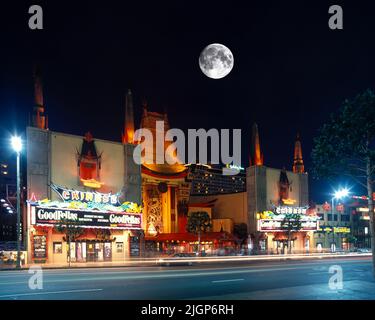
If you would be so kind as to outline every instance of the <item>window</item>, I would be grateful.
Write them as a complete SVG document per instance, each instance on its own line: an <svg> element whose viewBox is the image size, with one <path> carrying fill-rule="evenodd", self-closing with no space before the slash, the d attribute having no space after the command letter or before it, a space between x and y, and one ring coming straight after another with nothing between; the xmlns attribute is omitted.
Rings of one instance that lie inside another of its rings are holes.
<svg viewBox="0 0 375 320"><path fill-rule="evenodd" d="M350 215L341 215L341 221L345 221L346 222L350 221Z"/></svg>
<svg viewBox="0 0 375 320"><path fill-rule="evenodd" d="M338 221L338 215L336 214L332 215L334 216L334 221Z"/></svg>
<svg viewBox="0 0 375 320"><path fill-rule="evenodd" d="M123 253L123 242L116 242L116 252L119 253Z"/></svg>
<svg viewBox="0 0 375 320"><path fill-rule="evenodd" d="M327 217L328 215L328 221L333 221L333 219L332 214L328 214Z"/></svg>
<svg viewBox="0 0 375 320"><path fill-rule="evenodd" d="M61 254L62 252L62 243L60 242L54 242L53 245L53 253L56 254Z"/></svg>

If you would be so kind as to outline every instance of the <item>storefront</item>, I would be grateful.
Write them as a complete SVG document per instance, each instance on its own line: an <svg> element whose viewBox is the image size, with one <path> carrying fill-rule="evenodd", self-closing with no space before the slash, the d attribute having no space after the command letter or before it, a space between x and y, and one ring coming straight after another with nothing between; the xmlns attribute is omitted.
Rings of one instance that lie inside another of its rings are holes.
<svg viewBox="0 0 375 320"><path fill-rule="evenodd" d="M159 234L155 236L150 236L145 238L146 251L150 256L159 254L172 255L178 253L194 253L198 252L199 243L198 239L198 235L190 233L185 232L181 233ZM229 254L231 250L233 251L235 246L235 242L232 235L226 232L207 232L201 234L200 241L200 248L203 255Z"/></svg>
<svg viewBox="0 0 375 320"><path fill-rule="evenodd" d="M316 250L319 252L327 251L334 252L338 250L351 250L351 243L349 242L351 233L351 228L344 226L321 225L315 234Z"/></svg>
<svg viewBox="0 0 375 320"><path fill-rule="evenodd" d="M319 218L313 210L309 210L305 207L277 206L271 211L266 211L262 212L257 215L258 228L258 232L262 236L258 236L260 249L262 251L274 254L285 254L289 252L294 253L308 253L313 248L312 243L314 240L314 232L318 231L319 223Z"/></svg>
<svg viewBox="0 0 375 320"><path fill-rule="evenodd" d="M140 254L140 236L142 221L141 207L134 203L125 202L120 205L116 197L110 194L103 194L96 192L93 198L86 192L65 189L60 187L53 186L53 188L60 191L65 202L44 200L40 201L33 199L28 202L29 234L29 261L36 262L52 263L79 262L92 262L121 261L130 256L136 256ZM72 200L69 194L82 200ZM86 201L87 197L91 201Z"/></svg>
<svg viewBox="0 0 375 320"><path fill-rule="evenodd" d="M25 214L26 239L29 262L63 264L67 263L121 261L141 254L142 229L144 222L142 218L143 210L141 206L141 175L140 166L133 160L134 145L96 139L88 131L83 137L32 127L27 127L27 200Z"/></svg>

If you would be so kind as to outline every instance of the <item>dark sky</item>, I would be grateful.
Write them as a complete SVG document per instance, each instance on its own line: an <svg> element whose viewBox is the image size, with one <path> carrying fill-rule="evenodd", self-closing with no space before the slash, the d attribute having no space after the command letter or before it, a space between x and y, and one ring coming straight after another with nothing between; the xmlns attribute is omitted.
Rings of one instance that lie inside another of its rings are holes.
<svg viewBox="0 0 375 320"><path fill-rule="evenodd" d="M291 168L295 135L300 131L306 168L309 172L312 141L318 129L340 105L342 101L375 84L375 5L370 2L344 1L273 1L209 1L154 1L149 3L140 1L70 1L27 2L6 0L2 4L0 62L0 138L3 157L9 157L6 143L9 135L16 130L24 132L33 104L33 63L39 63L43 69L44 97L51 130L82 135L89 130L98 138L120 141L123 122L125 93L129 87L133 90L137 125L140 117L142 97L146 98L150 109L156 111L168 110L171 126L177 128L242 128L242 166L247 166L251 126L254 121L258 123L262 148L266 166ZM234 68L228 76L220 80L209 79L200 71L198 57L203 48L210 43L221 43L230 48L234 56ZM354 184L341 178L336 182L311 182L311 198L316 201L325 200L335 185ZM44 30L33 31L28 28L28 7L33 4L41 4L44 11ZM344 30L333 31L328 28L328 7L333 4L342 5L344 12Z"/></svg>

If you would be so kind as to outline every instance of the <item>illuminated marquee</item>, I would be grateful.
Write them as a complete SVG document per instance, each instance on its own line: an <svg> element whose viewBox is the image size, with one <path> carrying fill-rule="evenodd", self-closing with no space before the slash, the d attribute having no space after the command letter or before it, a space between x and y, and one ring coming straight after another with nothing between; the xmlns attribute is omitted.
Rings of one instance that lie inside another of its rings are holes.
<svg viewBox="0 0 375 320"><path fill-rule="evenodd" d="M282 228L282 221L280 220L268 220L262 219L264 220L258 220L258 231L265 232L285 232L285 229ZM316 231L318 228L318 221L308 220L301 220L301 229L298 231Z"/></svg>
<svg viewBox="0 0 375 320"><path fill-rule="evenodd" d="M51 187L55 192L59 194L59 195L63 201L78 201L86 203L92 202L96 203L105 204L110 204L115 205L119 204L119 198L118 194L105 193L93 192L87 192L75 190L68 189L52 184Z"/></svg>
<svg viewBox="0 0 375 320"><path fill-rule="evenodd" d="M98 228L121 229L141 229L141 223L142 215L140 214L117 213L94 211L85 211L65 209L48 208L37 206L31 206L31 224L36 225L42 225L51 226L59 224L64 224L64 221L70 221L76 223L78 227L87 228Z"/></svg>
<svg viewBox="0 0 375 320"><path fill-rule="evenodd" d="M320 218L315 214L309 214L308 207L277 206L271 211L264 211L257 214L258 226L258 231L265 232L285 232L285 229L282 228L282 223L284 219L289 219L291 222L297 215L301 223L301 227L300 231L316 231L320 225L318 221Z"/></svg>
<svg viewBox="0 0 375 320"><path fill-rule="evenodd" d="M338 227L324 226L320 226L317 231L325 233L331 233L333 230L333 233L350 233L351 231L349 227Z"/></svg>
<svg viewBox="0 0 375 320"><path fill-rule="evenodd" d="M295 207L283 206L280 206L276 207L274 212L277 214L300 214L305 215L307 211L307 207Z"/></svg>

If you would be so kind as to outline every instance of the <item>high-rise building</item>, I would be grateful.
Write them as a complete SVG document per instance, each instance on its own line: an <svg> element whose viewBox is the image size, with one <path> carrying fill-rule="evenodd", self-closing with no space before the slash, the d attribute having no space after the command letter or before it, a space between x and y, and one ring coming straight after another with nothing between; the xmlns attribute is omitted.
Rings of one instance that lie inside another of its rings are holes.
<svg viewBox="0 0 375 320"><path fill-rule="evenodd" d="M246 192L246 175L245 170L241 168L239 173L235 175L223 175L223 170L219 166L215 166L199 164L190 164L189 167L188 179L192 182L190 193L192 196L226 194L233 193Z"/></svg>
<svg viewBox="0 0 375 320"><path fill-rule="evenodd" d="M0 164L0 241L16 241L16 201L15 174L12 169L7 162L2 161Z"/></svg>

